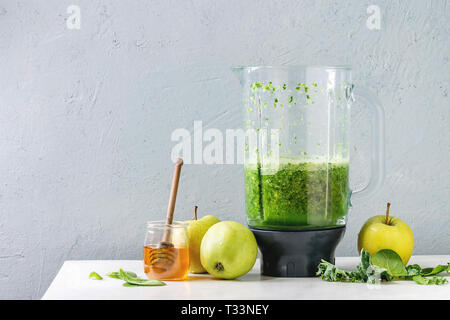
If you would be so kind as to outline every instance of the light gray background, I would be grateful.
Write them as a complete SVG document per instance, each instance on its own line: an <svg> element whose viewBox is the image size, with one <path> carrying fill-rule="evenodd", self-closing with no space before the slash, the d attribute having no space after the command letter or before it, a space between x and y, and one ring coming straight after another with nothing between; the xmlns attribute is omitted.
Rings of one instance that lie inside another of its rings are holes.
<svg viewBox="0 0 450 320"><path fill-rule="evenodd" d="M338 248L338 255L356 255L356 238L358 230L368 216L383 213L387 199L393 203L392 214L403 218L413 229L415 236L415 254L450 254L450 190L450 108L448 92L450 77L450 3L446 1L186 1L64 1L26 1L0 0L0 298L40 298L64 261L68 259L141 259L145 220L159 219L165 215L172 169L170 133L177 127L192 129L194 120L203 120L204 126L222 129L240 127L242 117L238 83L229 66L243 64L353 64L355 84L370 88L379 96L386 110L386 179L383 188L372 198L354 203L345 238ZM183 168L176 214L179 219L190 219L194 204L200 205L200 212L245 223L242 166L190 166ZM354 106L354 164L351 181L364 180L367 162L368 123L362 107ZM81 7L81 30L68 30L66 26L67 8L72 3ZM366 8L371 4L379 5L381 10L381 30L368 30Z"/></svg>

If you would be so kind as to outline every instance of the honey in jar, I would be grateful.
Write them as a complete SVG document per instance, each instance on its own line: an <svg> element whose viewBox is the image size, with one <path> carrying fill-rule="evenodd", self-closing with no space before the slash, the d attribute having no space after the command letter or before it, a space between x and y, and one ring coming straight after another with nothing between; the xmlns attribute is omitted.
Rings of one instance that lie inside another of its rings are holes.
<svg viewBox="0 0 450 320"><path fill-rule="evenodd" d="M149 279L170 280L181 280L186 278L189 270L189 249L181 247L160 248L156 245L148 245L144 247L144 270Z"/></svg>

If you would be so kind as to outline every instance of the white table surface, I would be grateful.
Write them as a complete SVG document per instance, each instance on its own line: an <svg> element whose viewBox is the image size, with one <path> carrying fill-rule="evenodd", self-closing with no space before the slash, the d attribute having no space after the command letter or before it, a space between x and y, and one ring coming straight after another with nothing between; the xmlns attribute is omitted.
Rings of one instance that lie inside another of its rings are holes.
<svg viewBox="0 0 450 320"><path fill-rule="evenodd" d="M219 300L238 299L260 300L265 299L399 299L450 299L450 283L443 285L419 285L411 281L397 281L372 285L361 283L335 283L323 281L319 278L280 278L261 276L259 270L259 261L257 261L253 270L246 275L236 280L217 280L208 275L190 275L187 281L165 281L167 286L149 287L122 287L123 281L104 276L107 272L116 271L120 268L136 272L139 276L144 277L142 261L130 260L107 260L101 261L89 260L87 261L66 261L43 297L44 300L57 299L144 299L148 300L165 299L215 299ZM413 256L408 264L416 263L423 267L429 267L450 262L450 255L442 256ZM359 262L359 257L336 258L336 264L340 267L347 269L354 269ZM103 276L103 280L90 280L89 275L93 270ZM446 276L449 281L450 277Z"/></svg>

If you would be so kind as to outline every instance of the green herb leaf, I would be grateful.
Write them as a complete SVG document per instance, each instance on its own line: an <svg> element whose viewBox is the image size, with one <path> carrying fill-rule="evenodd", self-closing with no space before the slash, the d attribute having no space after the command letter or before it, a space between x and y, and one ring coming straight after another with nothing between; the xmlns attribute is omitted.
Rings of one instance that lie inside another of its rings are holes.
<svg viewBox="0 0 450 320"><path fill-rule="evenodd" d="M164 282L157 280L139 279L130 280L126 280L127 285L142 286L164 286L165 284Z"/></svg>
<svg viewBox="0 0 450 320"><path fill-rule="evenodd" d="M343 270L328 262L322 259L320 264L318 266L318 270L316 274L316 275L320 276L322 280L334 282L345 281L351 281L351 279L355 280L356 282L356 278L352 276L352 272L347 271Z"/></svg>
<svg viewBox="0 0 450 320"><path fill-rule="evenodd" d="M423 285L440 285L444 284L448 282L448 280L443 277L439 276L428 277L424 277L420 275L417 275L412 277L412 280L418 284Z"/></svg>
<svg viewBox="0 0 450 320"><path fill-rule="evenodd" d="M450 272L449 271L449 265L439 265L433 268L426 268L422 270L422 274L420 275L427 276L436 275L444 271Z"/></svg>
<svg viewBox="0 0 450 320"><path fill-rule="evenodd" d="M110 272L106 274L108 276L115 279L121 279L123 280L120 274L120 272ZM133 272L129 271L124 271L129 277L133 278L137 278L137 274Z"/></svg>
<svg viewBox="0 0 450 320"><path fill-rule="evenodd" d="M140 286L160 286L165 285L165 283L161 281L157 280L151 280L147 279L139 278L136 273L130 271L126 271L120 268L119 272L111 272L106 275L108 276L115 279L119 279L124 281L126 282L122 285L127 287Z"/></svg>
<svg viewBox="0 0 450 320"><path fill-rule="evenodd" d="M384 269L392 276L397 277L404 276L408 276L408 272L403 263L399 255L395 251L387 249L383 249L378 252L372 256L372 264L380 268Z"/></svg>
<svg viewBox="0 0 450 320"><path fill-rule="evenodd" d="M122 285L125 287L136 287L139 285L136 285L126 282L125 281Z"/></svg>
<svg viewBox="0 0 450 320"><path fill-rule="evenodd" d="M101 280L103 279L99 274L95 272L91 272L89 276L89 279L94 280Z"/></svg>
<svg viewBox="0 0 450 320"><path fill-rule="evenodd" d="M143 286L161 286L166 284L162 281L156 280L143 279L135 276L131 276L126 272L122 269L121 268L119 272L122 280L123 280L127 283L132 285Z"/></svg>
<svg viewBox="0 0 450 320"><path fill-rule="evenodd" d="M414 265L408 265L406 268L408 275L409 276L420 275L422 272L422 270L420 266L416 264L412 264Z"/></svg>
<svg viewBox="0 0 450 320"><path fill-rule="evenodd" d="M327 281L338 282L336 281L345 282L343 281L352 282L374 283L378 280L380 280L383 278L383 274L385 270L372 265L370 255L368 251L362 250L361 253L361 263L356 267L357 271L349 271L341 269L330 263L324 260L322 260L318 267L316 275L320 276L323 280ZM389 280L392 278L388 275L386 275L384 280Z"/></svg>
<svg viewBox="0 0 450 320"><path fill-rule="evenodd" d="M434 268L430 268L422 269L418 264L410 265L405 268L401 259L395 251L389 250L381 250L371 257L368 251L363 249L360 254L361 258L361 263L356 267L357 271L351 271L343 270L324 260L318 265L318 270L316 275L320 276L323 280L336 282L338 281L374 283L380 280L392 281L394 277L401 277L407 280L412 280L421 285L441 285L447 283L447 279L441 276L425 276L439 273L445 271L450 272L450 263L447 265L439 265Z"/></svg>
<svg viewBox="0 0 450 320"><path fill-rule="evenodd" d="M367 269L370 267L371 263L370 253L368 251L362 250L361 251L360 256L361 260L360 264L357 266L357 270L360 275L363 282L367 282L369 275L367 275Z"/></svg>

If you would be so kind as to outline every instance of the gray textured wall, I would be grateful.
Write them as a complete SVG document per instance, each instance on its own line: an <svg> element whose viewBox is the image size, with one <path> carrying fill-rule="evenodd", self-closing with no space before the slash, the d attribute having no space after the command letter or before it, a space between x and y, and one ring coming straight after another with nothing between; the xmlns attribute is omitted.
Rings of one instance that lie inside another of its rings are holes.
<svg viewBox="0 0 450 320"><path fill-rule="evenodd" d="M192 129L194 120L203 120L205 126L223 129L241 126L241 110L238 83L229 67L238 64L353 64L355 83L369 88L380 96L386 111L386 179L384 187L372 198L354 203L346 235L338 250L338 255L356 255L356 234L367 217L383 212L387 199L393 203L392 214L402 217L413 229L416 241L415 254L450 254L450 190L450 108L448 92L450 81L450 3L446 1L182 1L112 1L70 0L26 1L0 0L0 298L40 298L65 259L140 259L145 220L160 219L165 213L171 175L170 151L173 144L170 140L171 131L180 127ZM198 204L201 212L244 222L242 167L236 165L220 166L184 166L176 215L179 219L191 218L193 204ZM366 173L367 117L355 104L352 181L362 180ZM369 30L366 26L367 8L371 3L381 7L381 30ZM69 30L66 26L67 8L72 3L81 7L81 30Z"/></svg>

